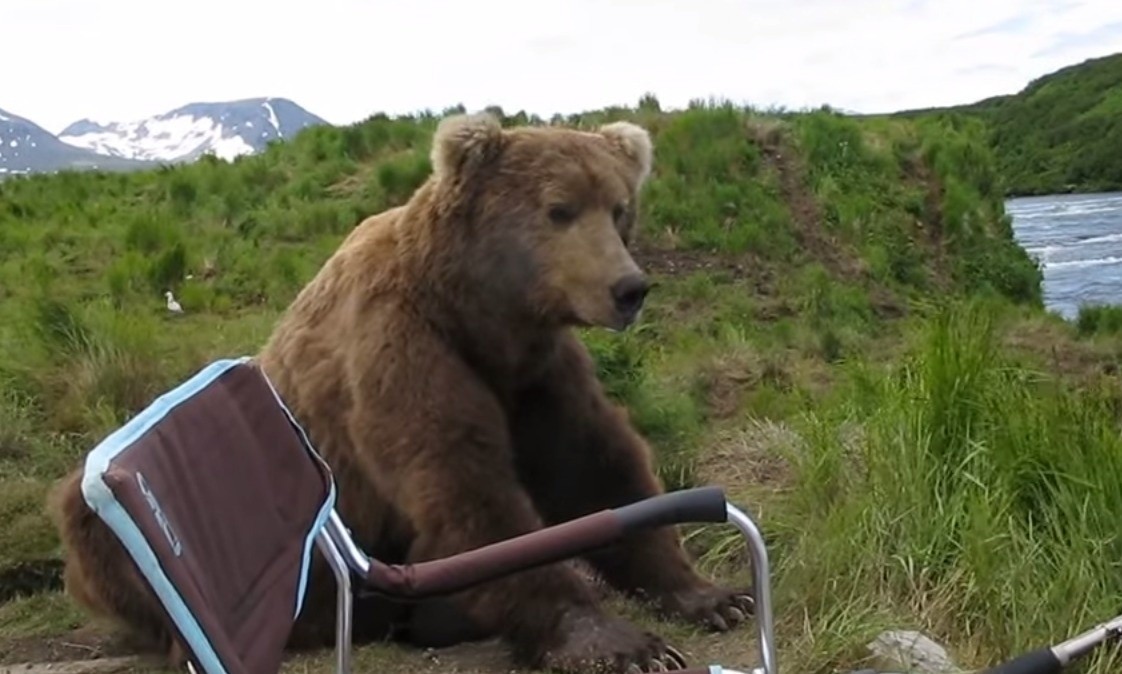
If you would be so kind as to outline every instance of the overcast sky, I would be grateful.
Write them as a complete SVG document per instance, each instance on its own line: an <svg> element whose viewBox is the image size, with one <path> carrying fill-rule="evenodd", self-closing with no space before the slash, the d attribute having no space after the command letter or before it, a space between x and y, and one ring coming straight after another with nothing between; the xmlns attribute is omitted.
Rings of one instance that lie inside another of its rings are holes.
<svg viewBox="0 0 1122 674"><path fill-rule="evenodd" d="M0 107L56 131L79 118L121 121L157 114L188 103L270 95L288 97L332 123L351 123L379 110L394 113L462 104L473 110L489 104L546 115L637 101L644 91L653 91L665 106L681 106L692 98L716 96L756 105L813 106L824 103L863 113L959 103L1019 90L1029 79L1083 59L1122 51L1122 0L550 0L160 0L0 0L5 69L0 76Z"/></svg>

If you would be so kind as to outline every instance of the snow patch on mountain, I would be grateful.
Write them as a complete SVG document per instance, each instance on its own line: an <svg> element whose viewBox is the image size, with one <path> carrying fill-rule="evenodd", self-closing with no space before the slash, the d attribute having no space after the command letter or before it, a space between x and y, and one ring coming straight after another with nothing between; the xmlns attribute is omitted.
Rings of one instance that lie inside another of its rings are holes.
<svg viewBox="0 0 1122 674"><path fill-rule="evenodd" d="M59 137L63 142L107 155L138 159L171 161L192 158L210 151L220 158L230 160L241 154L253 153L254 149L239 136L229 134L219 122L208 117L197 117L189 115L178 115L170 117L100 125L91 122L87 126L88 130L81 134L67 133Z"/></svg>
<svg viewBox="0 0 1122 674"><path fill-rule="evenodd" d="M308 126L328 123L288 100L281 98L258 98L216 103L193 103L160 115L136 121L102 123L84 119L69 125L58 137L67 144L107 155L124 158L166 162L191 161L209 153L226 160L263 150L270 141L289 138Z"/></svg>

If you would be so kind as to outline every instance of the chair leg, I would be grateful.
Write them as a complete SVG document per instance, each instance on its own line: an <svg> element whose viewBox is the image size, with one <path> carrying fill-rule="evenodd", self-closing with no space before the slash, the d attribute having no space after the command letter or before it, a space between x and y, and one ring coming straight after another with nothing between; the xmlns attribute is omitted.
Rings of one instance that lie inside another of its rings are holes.
<svg viewBox="0 0 1122 674"><path fill-rule="evenodd" d="M336 648L337 674L350 674L350 661L352 642L353 595L351 589L350 570L335 543L325 529L321 529L316 538L316 543L332 570L337 584L337 623Z"/></svg>

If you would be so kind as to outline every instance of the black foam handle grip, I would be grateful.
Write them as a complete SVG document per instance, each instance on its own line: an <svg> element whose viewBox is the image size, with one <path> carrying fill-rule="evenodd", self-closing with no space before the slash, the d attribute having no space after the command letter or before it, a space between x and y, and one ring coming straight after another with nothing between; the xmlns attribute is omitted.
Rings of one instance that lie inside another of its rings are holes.
<svg viewBox="0 0 1122 674"><path fill-rule="evenodd" d="M986 670L984 674L1057 674L1063 670L1063 666L1050 647L1042 647L1016 657L990 669Z"/></svg>
<svg viewBox="0 0 1122 674"><path fill-rule="evenodd" d="M614 509L625 533L644 528L674 524L707 522L716 523L727 521L726 499L722 488L713 486L688 489L666 493Z"/></svg>

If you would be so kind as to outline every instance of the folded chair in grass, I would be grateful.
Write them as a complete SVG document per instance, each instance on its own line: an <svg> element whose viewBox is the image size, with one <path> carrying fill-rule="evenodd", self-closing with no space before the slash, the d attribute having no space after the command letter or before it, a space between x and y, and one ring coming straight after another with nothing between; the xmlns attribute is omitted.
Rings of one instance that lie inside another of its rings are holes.
<svg viewBox="0 0 1122 674"><path fill-rule="evenodd" d="M757 673L776 674L767 554L753 519L726 502L722 490L710 487L672 492L618 508L606 510L450 557L411 565L389 565L367 556L355 543L335 509L336 493L333 475L263 372L248 358L216 360L158 399L106 438L87 456L81 487L86 502L117 536L154 592L187 650L190 669L208 674L273 674L280 669L284 648L303 602L314 552L324 555L337 580L337 670L350 672L353 575L370 590L405 599L447 594L509 573L573 557L605 545L638 528L693 522L731 522L744 534L752 563L755 607L763 664ZM715 666L688 671L719 672Z"/></svg>

